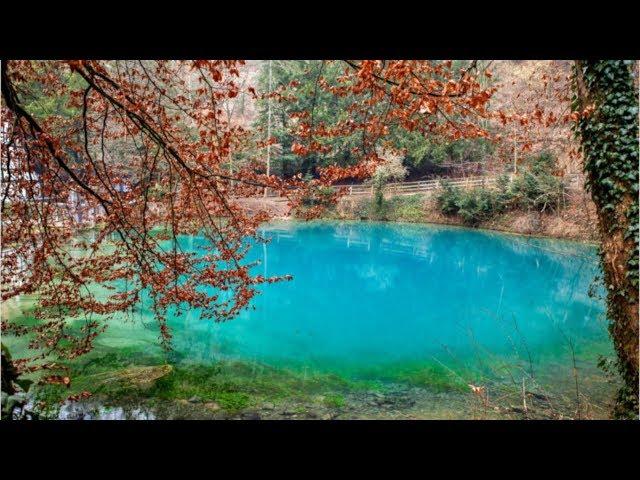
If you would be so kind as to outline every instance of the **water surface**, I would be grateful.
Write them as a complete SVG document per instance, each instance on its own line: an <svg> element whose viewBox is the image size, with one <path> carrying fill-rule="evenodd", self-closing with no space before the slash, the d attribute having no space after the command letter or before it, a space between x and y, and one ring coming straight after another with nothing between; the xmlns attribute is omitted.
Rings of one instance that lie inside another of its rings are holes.
<svg viewBox="0 0 640 480"><path fill-rule="evenodd" d="M174 332L175 358L207 363L223 359L241 359L281 367L345 373L352 376L385 375L397 367L432 362L453 370L473 368L491 374L491 361L500 358L518 359L530 369L549 370L566 363L571 345L579 360L596 363L598 355L610 352L604 319L604 302L587 294L599 267L595 247L572 242L530 238L453 227L353 222L284 222L265 226L263 233L271 242L254 245L248 259L261 262L253 271L265 275L292 274L291 281L262 286L251 307L231 322L217 323L200 319L197 309L168 321ZM113 323L100 342L110 345L155 348L157 330L143 307L137 319ZM201 251L206 241L203 237L182 237L179 241L185 250Z"/></svg>

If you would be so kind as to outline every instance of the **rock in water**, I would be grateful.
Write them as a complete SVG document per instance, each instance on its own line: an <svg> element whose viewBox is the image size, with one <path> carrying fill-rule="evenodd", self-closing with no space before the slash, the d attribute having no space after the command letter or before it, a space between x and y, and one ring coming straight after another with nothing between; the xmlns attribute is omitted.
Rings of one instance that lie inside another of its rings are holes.
<svg viewBox="0 0 640 480"><path fill-rule="evenodd" d="M218 403L214 402L208 402L204 404L204 407L208 409L209 410L216 411L221 409L220 405Z"/></svg>
<svg viewBox="0 0 640 480"><path fill-rule="evenodd" d="M256 412L246 412L241 415L242 420L243 419L248 420L260 420L261 418L261 416Z"/></svg>

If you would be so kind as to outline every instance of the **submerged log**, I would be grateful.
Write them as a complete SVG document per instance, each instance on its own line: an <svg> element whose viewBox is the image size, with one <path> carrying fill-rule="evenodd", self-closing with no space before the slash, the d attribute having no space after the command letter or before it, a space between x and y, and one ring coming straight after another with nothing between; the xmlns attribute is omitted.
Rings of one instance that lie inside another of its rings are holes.
<svg viewBox="0 0 640 480"><path fill-rule="evenodd" d="M137 366L129 367L123 370L106 372L94 375L92 377L96 385L104 385L116 383L128 387L132 387L145 389L153 386L157 380L170 374L173 370L172 365L162 365L158 366Z"/></svg>

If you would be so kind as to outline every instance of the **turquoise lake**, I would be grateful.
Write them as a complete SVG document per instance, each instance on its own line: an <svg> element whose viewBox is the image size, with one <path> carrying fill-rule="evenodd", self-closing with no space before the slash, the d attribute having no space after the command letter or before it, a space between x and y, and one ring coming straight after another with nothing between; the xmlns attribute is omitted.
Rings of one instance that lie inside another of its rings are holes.
<svg viewBox="0 0 640 480"><path fill-rule="evenodd" d="M569 342L580 361L594 368L598 355L610 353L602 299L587 295L599 270L595 247L572 242L539 239L452 227L420 225L347 222L284 222L269 225L261 232L272 241L254 246L248 259L261 262L253 271L266 275L292 274L291 280L261 287L252 307L233 320L223 323L201 320L197 309L169 321L174 335L174 360L208 363L224 359L239 359L273 366L374 377L399 366L435 363L452 370L473 369L487 375L495 371L490 362L508 361L527 369L552 373L560 366L568 367ZM125 321L113 322L99 342L113 347L157 348L157 332L152 318L146 318L145 311ZM179 240L185 250L198 251L206 241L200 237L183 237Z"/></svg>

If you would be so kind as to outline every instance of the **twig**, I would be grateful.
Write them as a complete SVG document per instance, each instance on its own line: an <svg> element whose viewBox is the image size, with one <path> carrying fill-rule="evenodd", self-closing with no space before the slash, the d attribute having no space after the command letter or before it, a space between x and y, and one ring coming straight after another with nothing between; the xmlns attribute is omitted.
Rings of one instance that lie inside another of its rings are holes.
<svg viewBox="0 0 640 480"><path fill-rule="evenodd" d="M572 339L566 335L562 329L558 327L561 333L566 340L569 346L572 358L572 371L575 383L576 403L577 406L576 411L576 415L579 420L581 415L580 408L581 410L580 397L579 386L578 373L575 354L574 343Z"/></svg>
<svg viewBox="0 0 640 480"><path fill-rule="evenodd" d="M528 409L526 399L525 377L523 375L522 380L522 396L523 406L525 417L526 418L528 414Z"/></svg>

